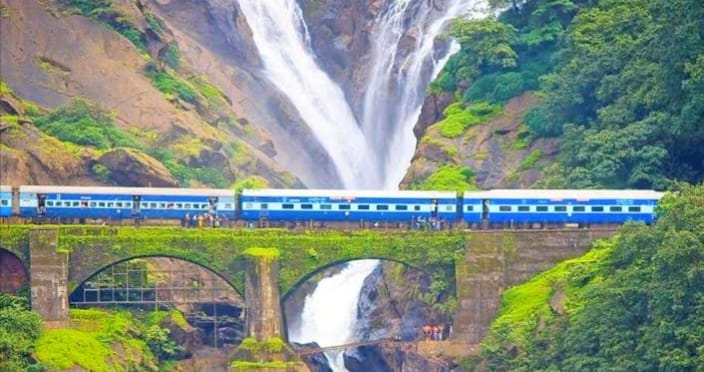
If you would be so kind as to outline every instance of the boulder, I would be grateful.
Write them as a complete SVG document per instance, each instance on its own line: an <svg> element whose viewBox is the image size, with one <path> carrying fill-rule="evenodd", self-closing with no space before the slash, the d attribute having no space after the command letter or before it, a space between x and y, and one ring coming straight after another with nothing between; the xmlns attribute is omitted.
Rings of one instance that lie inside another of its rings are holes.
<svg viewBox="0 0 704 372"><path fill-rule="evenodd" d="M105 167L110 171L112 180L117 184L127 186L148 187L174 187L178 186L178 182L171 174L164 165L154 158L137 150L124 148L117 148L106 153L99 158L97 162Z"/></svg>

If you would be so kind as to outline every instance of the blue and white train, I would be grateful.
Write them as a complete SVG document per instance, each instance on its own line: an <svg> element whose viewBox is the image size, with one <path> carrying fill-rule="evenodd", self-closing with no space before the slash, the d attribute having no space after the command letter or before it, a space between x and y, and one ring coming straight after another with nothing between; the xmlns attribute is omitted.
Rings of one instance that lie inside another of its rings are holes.
<svg viewBox="0 0 704 372"><path fill-rule="evenodd" d="M65 219L88 219L183 220L187 215L210 214L232 221L307 222L361 222L414 224L418 221L440 221L454 225L463 223L469 226L496 226L538 224L577 224L581 225L620 224L630 220L650 223L654 221L656 205L664 193L650 190L505 190L469 191L459 195L455 192L433 191L357 191L341 190L245 189L237 196L232 189L199 189L111 187L39 186L20 186L14 188L2 185L0 189L0 217L7 218L17 216L26 218Z"/></svg>

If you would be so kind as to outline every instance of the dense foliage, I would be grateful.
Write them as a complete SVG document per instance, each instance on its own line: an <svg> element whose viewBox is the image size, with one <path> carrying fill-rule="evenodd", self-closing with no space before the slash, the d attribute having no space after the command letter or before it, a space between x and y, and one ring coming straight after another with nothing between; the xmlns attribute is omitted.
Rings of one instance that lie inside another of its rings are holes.
<svg viewBox="0 0 704 372"><path fill-rule="evenodd" d="M450 59L444 71L433 84L433 88L454 92L464 104L484 101L500 103L526 90L538 89L545 101L526 115L525 119L534 137L562 136L563 144L559 164L549 168L542 186L559 187L663 188L673 180L700 182L704 177L704 3L698 0L533 0L525 2L493 0L494 5L509 8L499 18L477 21L459 20L453 26L451 32L461 44L461 51Z"/></svg>
<svg viewBox="0 0 704 372"><path fill-rule="evenodd" d="M0 370L5 371L25 371L31 365L30 360L30 356L34 349L34 343L40 334L41 324L41 320L38 314L30 311L27 299L22 297L17 297L0 293Z"/></svg>
<svg viewBox="0 0 704 372"><path fill-rule="evenodd" d="M566 262L524 284L506 291L502 310L481 350L491 370L609 370L615 367L625 370L696 370L704 364L704 184L696 187L684 186L678 195L668 194L660 205L658 222L651 226L633 223L622 228L618 236L579 259ZM549 300L559 298L561 294L568 296L563 308Z"/></svg>

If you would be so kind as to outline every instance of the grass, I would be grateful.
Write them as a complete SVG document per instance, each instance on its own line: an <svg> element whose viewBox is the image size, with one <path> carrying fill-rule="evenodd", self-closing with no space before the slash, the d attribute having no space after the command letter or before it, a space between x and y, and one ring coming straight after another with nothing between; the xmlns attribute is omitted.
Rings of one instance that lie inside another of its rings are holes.
<svg viewBox="0 0 704 372"><path fill-rule="evenodd" d="M541 159L543 155L542 151L538 149L531 152L520 164L518 168L519 171L523 171L528 170L533 168L537 162Z"/></svg>
<svg viewBox="0 0 704 372"><path fill-rule="evenodd" d="M69 369L79 367L85 370L96 371L117 371L137 369L143 363L155 367L155 360L146 344L141 340L135 339L133 335L138 333L130 313L124 312L113 313L96 309L83 310L79 309L70 309L72 328L47 330L39 338L36 345L36 355L41 363L50 369ZM111 348L116 343L121 344L124 352L118 356Z"/></svg>
<svg viewBox="0 0 704 372"><path fill-rule="evenodd" d="M439 190L456 191L460 192L468 190L472 190L477 189L473 179L475 175L474 171L467 167L451 165L445 165L440 167L425 180L421 182L412 185L412 189L421 190Z"/></svg>
<svg viewBox="0 0 704 372"><path fill-rule="evenodd" d="M445 118L436 124L438 130L441 135L447 138L455 138L460 136L470 127L486 122L501 112L503 106L496 104L490 104L486 102L481 102L475 103L465 108L462 102L455 102L447 107L444 112Z"/></svg>
<svg viewBox="0 0 704 372"><path fill-rule="evenodd" d="M553 317L554 313L550 307L549 301L558 288L563 290L567 296L566 311L576 311L580 308L579 297L585 291L587 283L580 283L576 285L574 280L569 280L579 276L594 277L605 260L611 252L611 244L603 241L596 244L594 248L581 257L564 261L550 269L539 274L523 284L507 289L503 296L500 314L491 325L492 332L501 329L508 329L510 339L526 342L532 336L540 319L544 321Z"/></svg>

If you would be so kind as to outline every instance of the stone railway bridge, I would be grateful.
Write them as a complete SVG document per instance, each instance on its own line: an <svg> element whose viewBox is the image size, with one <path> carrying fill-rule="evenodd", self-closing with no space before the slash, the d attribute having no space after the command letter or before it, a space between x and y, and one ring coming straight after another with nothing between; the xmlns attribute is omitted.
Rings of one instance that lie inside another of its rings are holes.
<svg viewBox="0 0 704 372"><path fill-rule="evenodd" d="M285 338L281 307L281 294L285 295L314 274L330 266L351 260L372 258L396 261L428 272L443 273L447 280L455 281L458 306L454 318L452 342L467 345L468 350L486 335L491 321L497 314L504 289L521 282L563 260L581 255L589 249L594 240L615 235L616 229L485 230L479 231L423 232L369 230L341 231L312 231L296 232L272 229L239 230L221 229L186 229L170 227L58 226L0 225L0 280L7 281L8 272L15 271L19 261L29 275L33 309L40 313L48 327L59 327L68 325L68 298L71 292L96 273L116 263L140 257L163 256L182 259L202 266L221 276L238 292L244 295L248 336L261 341L274 337ZM268 254L252 254L254 247L269 247L278 249L278 257Z"/></svg>

